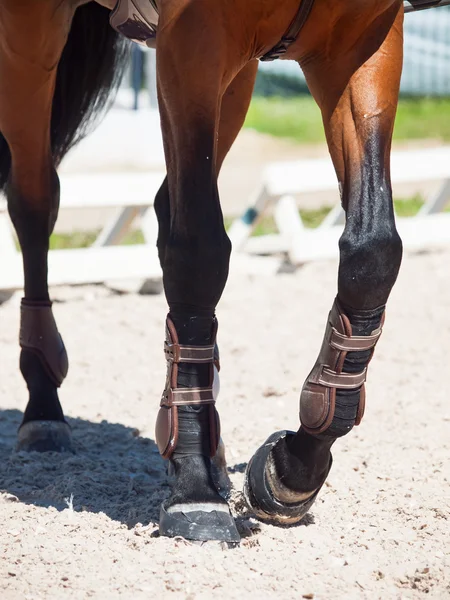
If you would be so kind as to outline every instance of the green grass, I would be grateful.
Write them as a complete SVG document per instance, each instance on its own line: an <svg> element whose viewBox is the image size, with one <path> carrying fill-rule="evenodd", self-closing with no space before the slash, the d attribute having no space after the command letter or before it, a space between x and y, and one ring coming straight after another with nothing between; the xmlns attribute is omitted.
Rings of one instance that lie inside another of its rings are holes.
<svg viewBox="0 0 450 600"><path fill-rule="evenodd" d="M287 138L304 143L316 143L325 141L320 111L312 98L308 96L301 96L297 98L282 98L274 97L268 98L254 97L251 103L244 126L251 129L278 137Z"/></svg>
<svg viewBox="0 0 450 600"><path fill-rule="evenodd" d="M399 217L408 217L415 216L418 212L424 203L423 197L419 194L410 198L404 199L395 199L394 204L396 215Z"/></svg>
<svg viewBox="0 0 450 600"><path fill-rule="evenodd" d="M299 212L301 218L305 226L309 228L317 228L322 222L330 211L332 207L324 206L318 209L300 209ZM271 215L263 215L256 225L252 235L257 236L274 233L277 232L275 221Z"/></svg>
<svg viewBox="0 0 450 600"><path fill-rule="evenodd" d="M70 234L52 234L50 238L50 249L53 250L80 248L84 248L90 246L94 241L99 232L93 231L85 232L77 231Z"/></svg>
<svg viewBox="0 0 450 600"><path fill-rule="evenodd" d="M450 99L438 99L424 98L422 99L402 99L399 104L394 131L394 139L398 140L419 139L425 139L429 138L444 141L450 141Z"/></svg>
<svg viewBox="0 0 450 600"><path fill-rule="evenodd" d="M295 98L269 97L271 98L254 97L247 116L245 127L249 128L278 137L285 138L304 143L320 143L325 141L320 111L311 96L300 96ZM394 140L426 139L430 138L445 141L450 141L450 99L400 99L394 134Z"/></svg>
<svg viewBox="0 0 450 600"><path fill-rule="evenodd" d="M95 240L99 233L99 231L90 231L86 232L76 231L69 234L52 234L50 241L50 249L55 250L63 249L84 248L90 246ZM142 233L139 229L128 233L121 244L125 245L144 244L144 238Z"/></svg>
<svg viewBox="0 0 450 600"><path fill-rule="evenodd" d="M299 211L300 215L305 226L309 228L316 228L320 225L332 208L324 206L318 209L307 209L309 210L301 209Z"/></svg>

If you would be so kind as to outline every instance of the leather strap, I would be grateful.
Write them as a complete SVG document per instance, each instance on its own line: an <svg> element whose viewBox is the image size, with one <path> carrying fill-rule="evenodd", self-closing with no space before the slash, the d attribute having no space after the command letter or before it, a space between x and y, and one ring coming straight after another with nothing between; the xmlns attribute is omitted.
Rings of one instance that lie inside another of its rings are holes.
<svg viewBox="0 0 450 600"><path fill-rule="evenodd" d="M421 10L449 5L450 4L450 0L409 0L404 2L404 12L408 13Z"/></svg>
<svg viewBox="0 0 450 600"><path fill-rule="evenodd" d="M365 351L374 348L381 334L381 329L369 336L347 336L338 332L333 326L331 334L330 345L336 349L346 351Z"/></svg>
<svg viewBox="0 0 450 600"><path fill-rule="evenodd" d="M164 345L164 350L167 360L176 363L210 363L214 361L214 357L215 345L202 347L184 346L166 341Z"/></svg>
<svg viewBox="0 0 450 600"><path fill-rule="evenodd" d="M296 41L301 30L304 26L309 16L315 0L302 0L299 8L291 24L279 43L266 54L259 58L259 60L265 62L277 60L287 52L290 45Z"/></svg>
<svg viewBox="0 0 450 600"><path fill-rule="evenodd" d="M279 43L273 48L259 59L260 61L267 62L276 60L283 56L287 52L289 48L298 38L300 31L304 27L313 7L314 0L303 0L293 21ZM450 0L404 0L404 12L406 13L438 7L450 5Z"/></svg>
<svg viewBox="0 0 450 600"><path fill-rule="evenodd" d="M19 342L22 349L30 351L38 356L45 370L55 386L60 387L68 372L68 359L66 350L52 313L52 302L35 302L22 299L21 306L21 320Z"/></svg>
<svg viewBox="0 0 450 600"><path fill-rule="evenodd" d="M357 389L363 385L366 380L367 370L365 369L361 372L356 374L338 373L324 367L318 381L318 382L326 387L348 389Z"/></svg>
<svg viewBox="0 0 450 600"><path fill-rule="evenodd" d="M215 408L215 400L213 391L214 373L214 366L219 370L219 356L217 346L215 342L217 333L217 321L214 320L211 337L211 343L207 346L188 346L179 344L176 329L169 316L166 322L166 338L164 349L168 367L166 385L162 397L156 424L156 441L161 455L167 459L171 457L177 446L179 430L178 408L182 406L209 406L210 450L212 457L216 454L220 438L220 423L218 414ZM210 364L210 381L208 387L198 388L177 388L178 368L180 363L201 364Z"/></svg>
<svg viewBox="0 0 450 600"><path fill-rule="evenodd" d="M160 405L169 407L176 406L201 405L204 404L214 404L215 402L213 395L213 390L211 386L207 388L185 388L169 389L166 396L164 396Z"/></svg>
<svg viewBox="0 0 450 600"><path fill-rule="evenodd" d="M370 360L373 356L373 352L382 332L383 318L379 328L367 336L353 336L350 321L341 309L336 299L329 315L323 343L317 360L303 387L300 399L300 418L303 428L309 433L317 435L327 430L334 418L337 389L360 390L360 399L356 421L356 425L360 424L364 411L365 392L364 385L367 374L367 367L359 373L343 373L344 362L348 352L358 352L371 350Z"/></svg>

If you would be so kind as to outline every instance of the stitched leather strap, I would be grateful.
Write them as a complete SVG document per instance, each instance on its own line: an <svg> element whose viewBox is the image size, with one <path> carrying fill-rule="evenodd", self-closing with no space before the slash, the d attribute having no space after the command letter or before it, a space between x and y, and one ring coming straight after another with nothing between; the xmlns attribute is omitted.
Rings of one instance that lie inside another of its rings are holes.
<svg viewBox="0 0 450 600"><path fill-rule="evenodd" d="M160 405L169 407L176 406L201 405L208 404L215 404L212 387L206 388L177 388L168 391L167 397L164 397Z"/></svg>
<svg viewBox="0 0 450 600"><path fill-rule="evenodd" d="M322 372L318 379L319 384L332 388L347 389L358 389L365 381L367 372L365 368L362 372L356 374L340 373L335 372L327 368L323 368Z"/></svg>
<svg viewBox="0 0 450 600"><path fill-rule="evenodd" d="M185 346L175 343L169 343L167 340L164 345L164 351L166 355L166 359L175 363L192 363L197 364L214 362L215 356L214 357L215 345L207 346L203 347Z"/></svg>
<svg viewBox="0 0 450 600"><path fill-rule="evenodd" d="M301 30L304 26L309 16L315 0L302 0L299 8L297 14L279 43L271 50L259 59L259 60L264 62L273 61L279 58L286 53L290 45L296 41Z"/></svg>
<svg viewBox="0 0 450 600"><path fill-rule="evenodd" d="M364 336L347 336L338 332L333 326L331 334L330 344L333 348L344 351L365 351L374 348L382 333L381 328L372 334L366 337Z"/></svg>

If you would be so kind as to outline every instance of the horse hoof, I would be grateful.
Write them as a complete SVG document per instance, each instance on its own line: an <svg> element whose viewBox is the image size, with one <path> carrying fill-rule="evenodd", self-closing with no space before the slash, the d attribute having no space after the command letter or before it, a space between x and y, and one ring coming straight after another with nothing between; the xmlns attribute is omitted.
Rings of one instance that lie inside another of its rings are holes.
<svg viewBox="0 0 450 600"><path fill-rule="evenodd" d="M281 525L287 525L299 523L307 513L315 501L322 486L309 496L295 503L285 503L277 500L269 484L267 471L269 458L273 449L278 442L289 435L294 435L294 432L282 431L272 434L256 452L247 466L244 483L244 496L249 507L260 520ZM329 468L331 468L331 457Z"/></svg>
<svg viewBox="0 0 450 600"><path fill-rule="evenodd" d="M181 504L168 507L163 502L160 512L159 532L161 536L172 537L182 537L191 541L218 541L236 544L240 542L240 537L234 520L226 504L193 503L185 505Z"/></svg>
<svg viewBox="0 0 450 600"><path fill-rule="evenodd" d="M67 423L59 421L50 421L46 420L40 421L28 421L20 427L18 433L18 438L16 447L16 451L37 452L74 452L72 442L72 436L70 427Z"/></svg>

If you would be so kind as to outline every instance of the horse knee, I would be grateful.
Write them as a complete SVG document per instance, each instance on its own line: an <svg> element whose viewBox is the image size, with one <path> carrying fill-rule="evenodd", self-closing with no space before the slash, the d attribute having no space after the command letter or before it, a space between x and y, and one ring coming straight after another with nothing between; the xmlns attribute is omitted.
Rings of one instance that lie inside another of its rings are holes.
<svg viewBox="0 0 450 600"><path fill-rule="evenodd" d="M178 305L201 307L208 309L214 309L220 299L228 277L231 243L223 227L216 227L214 222L210 222L210 232L193 230L189 236L175 236L171 233L167 244L164 250L164 265L163 276L167 300L172 311Z"/></svg>
<svg viewBox="0 0 450 600"><path fill-rule="evenodd" d="M344 304L360 309L371 309L385 304L398 275L402 257L402 241L396 229L393 218L386 218L374 223L373 221L366 227L352 225L349 221L339 242L340 254L340 261L338 281L339 297Z"/></svg>
<svg viewBox="0 0 450 600"><path fill-rule="evenodd" d="M53 231L58 216L60 192L60 185L58 176L54 167L49 167L47 176L43 177L41 173L35 177L29 176L25 188L20 177L20 188L16 181L10 181L7 188L8 211L18 236L22 249L29 242L39 239L48 239Z"/></svg>

